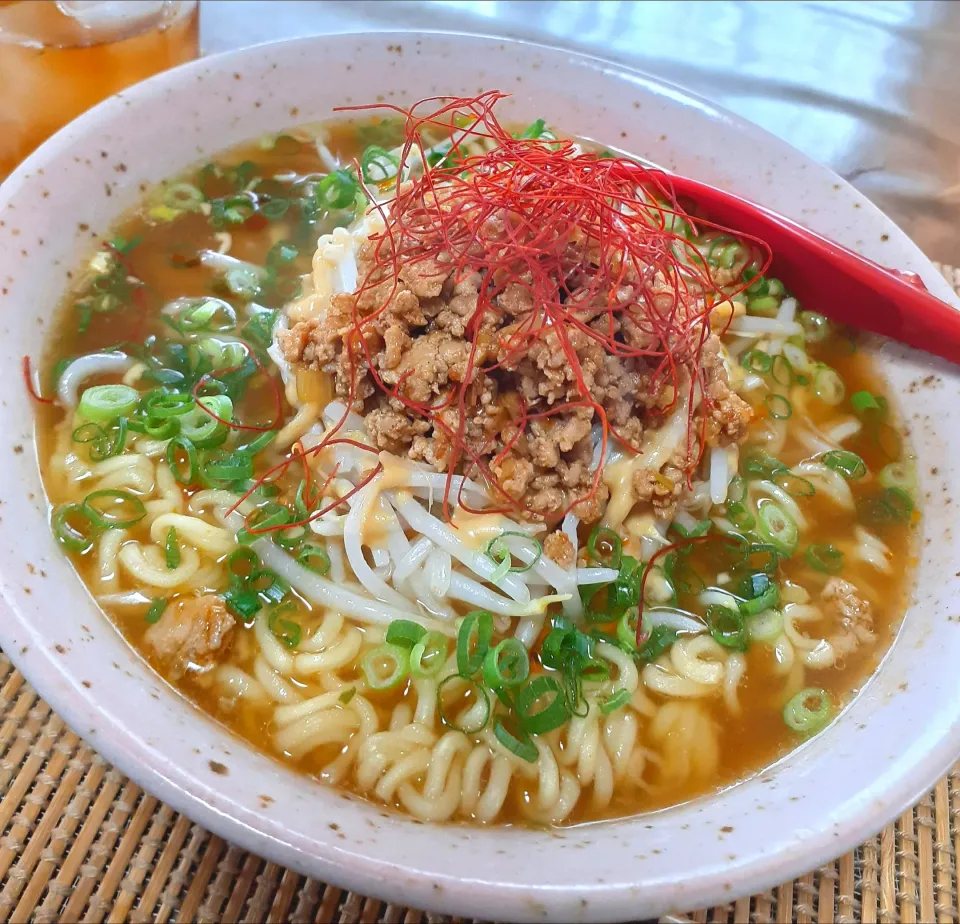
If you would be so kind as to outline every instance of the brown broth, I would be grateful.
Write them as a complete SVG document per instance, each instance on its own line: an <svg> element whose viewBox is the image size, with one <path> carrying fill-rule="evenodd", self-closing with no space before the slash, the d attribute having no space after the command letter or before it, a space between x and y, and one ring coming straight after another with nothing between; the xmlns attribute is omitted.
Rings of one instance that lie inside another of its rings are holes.
<svg viewBox="0 0 960 924"><path fill-rule="evenodd" d="M783 677L775 673L771 646L755 643L747 654L748 667L739 691L742 714L732 718L720 697L703 701L720 730L721 748L720 765L714 777L651 791L618 787L610 805L600 814L579 804L570 821L583 822L659 809L723 787L761 770L801 742L784 724L781 713L786 697ZM210 271L202 267L171 268L168 253L186 240L195 246L215 249L218 243L204 216L197 214L169 223L153 224L137 213L119 222L115 233L126 240L143 237L129 257L130 270L146 283L147 307L94 316L88 330L80 334L71 298L63 308L56 341L51 344L44 380L48 382L52 363L62 357L84 354L126 340L142 341L145 334L164 331L157 315L160 306L176 297L210 295ZM872 602L877 645L863 647L831 669L816 671L815 682L830 693L835 704L846 704L874 671L897 630L906 601L909 569L901 567L888 576L854 564L845 572ZM179 681L166 677L187 698L256 747L270 752L273 705L252 705L244 701L227 710L220 695L206 679ZM867 355L851 349L849 339L839 337L809 349L812 356L833 366L845 381L848 394L862 389L881 394L884 388ZM313 145L305 145L296 153L262 149L255 143L227 153L218 162L229 167L255 160L267 175L288 171L304 174L324 171ZM232 230L232 255L259 264L276 240L292 237L292 231L281 221L271 224L252 223ZM850 532L851 515L838 513L828 500L817 495L798 501L812 524L803 544L835 542L841 531ZM115 609L107 613L132 646L161 673L165 671L143 642L147 626L141 614ZM782 563L781 577L805 586L815 598L827 578L808 567L802 553ZM328 127L328 146L342 158L352 158L360 152L355 124ZM880 533L897 562L911 562L913 554L911 529L891 526ZM272 391L266 387L251 390L240 411L247 420L267 420L272 411ZM62 412L45 409L40 414L40 457L46 468L55 448L54 428ZM252 632L240 626L230 660L250 672L257 644ZM863 437L849 444L874 472L887 461L877 443ZM293 764L303 772L316 776L335 754L328 748L315 750ZM719 561L705 544L691 552L690 561L704 574L716 573ZM377 705L383 727L407 687L371 698ZM778 457L790 466L810 455L788 430L787 444ZM817 426L832 416L832 409L811 400L808 418ZM89 586L95 565L90 556L72 556L79 572ZM304 601L300 624L305 635L320 619ZM300 273L308 273L313 249L303 246L293 268ZM50 502L55 505L75 498L58 490L53 479L47 478ZM499 821L509 823L523 820L509 799ZM869 488L869 480L850 483L856 496ZM133 528L131 538L144 538L145 529ZM524 799L522 788L515 789L513 800ZM340 673L350 679L350 669Z"/></svg>

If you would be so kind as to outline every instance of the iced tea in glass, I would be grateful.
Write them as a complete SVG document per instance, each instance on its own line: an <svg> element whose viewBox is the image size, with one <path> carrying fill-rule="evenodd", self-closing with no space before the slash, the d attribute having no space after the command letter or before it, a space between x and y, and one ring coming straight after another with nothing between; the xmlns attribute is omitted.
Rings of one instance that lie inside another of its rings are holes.
<svg viewBox="0 0 960 924"><path fill-rule="evenodd" d="M153 74L198 56L198 0L11 0L0 0L0 181L35 148L60 127L107 96Z"/></svg>

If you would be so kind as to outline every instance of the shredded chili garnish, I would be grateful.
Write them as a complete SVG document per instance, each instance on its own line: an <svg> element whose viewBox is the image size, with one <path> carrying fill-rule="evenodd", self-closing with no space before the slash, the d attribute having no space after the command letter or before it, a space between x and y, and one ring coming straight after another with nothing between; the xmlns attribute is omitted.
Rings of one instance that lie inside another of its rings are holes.
<svg viewBox="0 0 960 924"><path fill-rule="evenodd" d="M36 389L33 380L31 369L31 360L28 354L22 357L22 373L24 382L27 389L33 400L41 404L51 405L55 401L51 398L42 397Z"/></svg>
<svg viewBox="0 0 960 924"><path fill-rule="evenodd" d="M687 478L699 463L711 397L706 393L700 359L710 328L708 317L715 301L745 290L747 282L723 290L692 242L673 230L679 219L700 231L721 226L691 218L678 204L665 174L646 169L631 159L581 152L573 142L515 137L501 125L492 108L506 95L494 90L472 98L431 98L406 109L391 105L342 107L346 110L389 109L405 118L405 138L400 163L422 160L423 172L402 182L399 174L391 198L377 204L386 230L370 235L374 263L357 285L351 328L342 338L350 374L369 373L378 388L413 415L427 419L449 445L444 511L448 518L453 474L480 474L495 497L505 502L500 512L525 509L498 484L489 455L495 436L481 447L466 438L467 419L473 408L470 389L476 373L514 372L535 346L549 337L571 368L576 383L569 400L532 411L523 403L511 438L493 461L499 463L532 420L543 420L579 407L588 411L601 428L600 455L588 493L573 500L561 513L594 496L602 478L602 461L611 438L635 452L640 450L619 436L602 403L594 398L571 335L589 338L613 357L642 360L651 396L665 396L656 414L671 414L686 390L697 388L701 414L689 400ZM462 380L434 403L417 402L406 392L403 376L395 385L384 381L372 362L380 340L374 326L399 289L401 269L419 265L459 281L475 273L481 278L476 309L466 320L466 339L472 344ZM496 300L511 285L529 292L534 309L508 317ZM450 136L450 151L431 168L424 153L424 131ZM764 255L763 272L770 263L769 249L758 239L737 235ZM374 288L381 305L366 313L357 306ZM480 336L492 316L500 319L493 344ZM468 153L467 144L482 140L482 153Z"/></svg>

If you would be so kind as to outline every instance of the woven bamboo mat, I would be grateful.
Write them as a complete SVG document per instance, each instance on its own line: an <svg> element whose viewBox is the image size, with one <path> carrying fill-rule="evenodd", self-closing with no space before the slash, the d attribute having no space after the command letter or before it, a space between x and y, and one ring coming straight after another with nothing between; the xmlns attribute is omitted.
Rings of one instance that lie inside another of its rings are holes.
<svg viewBox="0 0 960 924"><path fill-rule="evenodd" d="M333 922L351 924L438 922L451 920L347 892L288 870L230 845L153 798L109 765L65 726L0 651L0 922L107 921ZM840 922L954 922L960 920L957 856L960 852L960 763L919 804L850 853L794 881L721 907L663 919L672 922L797 922L801 924ZM960 270L943 267L944 275L960 293Z"/></svg>

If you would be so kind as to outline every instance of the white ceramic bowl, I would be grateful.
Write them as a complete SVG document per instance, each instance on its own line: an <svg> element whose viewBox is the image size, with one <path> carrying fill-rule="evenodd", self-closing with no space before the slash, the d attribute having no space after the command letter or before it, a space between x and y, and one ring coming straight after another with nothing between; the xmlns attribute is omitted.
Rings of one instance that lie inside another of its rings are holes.
<svg viewBox="0 0 960 924"><path fill-rule="evenodd" d="M330 116L333 105L377 100L408 103L418 98L499 88L516 94L505 105L520 122L542 115L565 130L625 148L671 168L749 195L886 264L918 272L935 293L953 299L937 272L900 230L839 178L770 136L675 87L593 58L516 42L456 35L372 34L312 38L243 50L179 68L114 97L57 134L0 187L0 385L4 442L0 450L0 567L5 605L0 622L1 646L73 729L144 787L220 835L279 863L362 892L424 908L494 919L627 920L716 903L789 879L849 849L915 800L960 753L960 585L952 503L960 469L960 381L955 371L888 344L881 360L913 435L926 502L917 590L900 635L880 671L834 725L772 768L716 796L645 817L555 831L423 825L310 782L253 751L172 692L125 643L101 614L50 536L34 447L33 410L20 378L21 356L41 354L69 275L119 213L135 205L147 184L166 178L198 159L267 131Z"/></svg>

